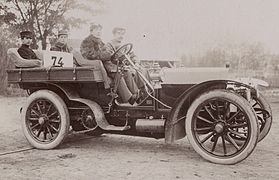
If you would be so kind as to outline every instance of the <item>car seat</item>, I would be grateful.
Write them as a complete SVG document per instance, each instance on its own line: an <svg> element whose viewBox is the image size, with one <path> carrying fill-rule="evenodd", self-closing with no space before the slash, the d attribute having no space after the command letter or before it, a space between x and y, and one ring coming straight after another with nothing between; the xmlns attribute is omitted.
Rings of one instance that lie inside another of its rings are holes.
<svg viewBox="0 0 279 180"><path fill-rule="evenodd" d="M110 83L111 85L112 81L108 75L101 60L88 60L84 58L83 57L79 51L75 50L73 50L72 53L74 57L75 63L76 61L77 66L88 67L95 67L95 68L100 70L104 80L104 85L106 89L110 88Z"/></svg>
<svg viewBox="0 0 279 180"><path fill-rule="evenodd" d="M8 56L12 61L16 67L17 68L24 68L31 67L29 68L36 67L40 67L38 66L34 66L34 62L40 61L41 60L29 59L27 60L21 57L18 52L18 48L10 48L9 50L8 48L7 54Z"/></svg>

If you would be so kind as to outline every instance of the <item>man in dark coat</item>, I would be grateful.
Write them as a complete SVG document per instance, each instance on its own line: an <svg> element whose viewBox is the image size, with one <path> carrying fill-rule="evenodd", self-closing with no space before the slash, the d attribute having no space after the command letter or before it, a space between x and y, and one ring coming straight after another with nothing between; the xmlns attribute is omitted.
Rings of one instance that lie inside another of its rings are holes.
<svg viewBox="0 0 279 180"><path fill-rule="evenodd" d="M83 57L88 59L91 60L100 60L103 62L106 69L110 77L114 79L119 77L119 83L117 91L124 103L125 102L128 102L133 105L138 97L138 94L139 90L131 75L130 76L129 80L127 81L121 76L115 77L115 75L117 71L117 65L112 62L111 59L111 53L107 50L106 49L105 45L101 39L101 36L102 26L98 24L92 24L90 27L90 35L83 40L81 44L80 50Z"/></svg>
<svg viewBox="0 0 279 180"><path fill-rule="evenodd" d="M49 49L52 51L57 51L66 52L70 53L72 49L67 45L68 39L68 35L67 31L63 30L60 30L58 33L58 37L57 41L54 46Z"/></svg>
<svg viewBox="0 0 279 180"><path fill-rule="evenodd" d="M35 53L30 47L30 46L32 43L32 32L28 31L22 31L20 34L21 39L22 43L21 47L18 50L19 55L24 59L26 59L26 61L21 62L21 66L16 68L28 67L40 67L42 63L41 62Z"/></svg>

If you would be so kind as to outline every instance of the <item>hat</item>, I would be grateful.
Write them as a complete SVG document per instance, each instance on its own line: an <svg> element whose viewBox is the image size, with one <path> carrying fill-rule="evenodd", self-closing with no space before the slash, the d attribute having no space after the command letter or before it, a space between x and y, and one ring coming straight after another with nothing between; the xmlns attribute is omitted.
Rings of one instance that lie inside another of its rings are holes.
<svg viewBox="0 0 279 180"><path fill-rule="evenodd" d="M112 33L114 34L119 31L123 32L124 34L126 31L126 29L121 27L115 27L114 29L113 27Z"/></svg>
<svg viewBox="0 0 279 180"><path fill-rule="evenodd" d="M68 35L68 32L65 30L61 30L59 31L58 32L58 36L63 35Z"/></svg>
<svg viewBox="0 0 279 180"><path fill-rule="evenodd" d="M94 29L98 28L102 28L102 26L98 23L91 23L90 26L90 31L92 31Z"/></svg>
<svg viewBox="0 0 279 180"><path fill-rule="evenodd" d="M32 38L33 34L31 31L23 31L21 33L20 31L20 36L23 40L24 37L27 37Z"/></svg>

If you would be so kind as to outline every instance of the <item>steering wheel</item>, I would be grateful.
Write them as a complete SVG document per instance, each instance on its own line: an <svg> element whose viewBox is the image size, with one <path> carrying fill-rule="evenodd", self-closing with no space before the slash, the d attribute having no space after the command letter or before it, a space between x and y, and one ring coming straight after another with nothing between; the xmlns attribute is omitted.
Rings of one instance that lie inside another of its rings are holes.
<svg viewBox="0 0 279 180"><path fill-rule="evenodd" d="M126 43L128 44L125 44L120 47L116 50L115 51L111 57L112 59L116 59L116 57L121 57L123 55L128 55L131 51L133 47L134 46L130 43Z"/></svg>

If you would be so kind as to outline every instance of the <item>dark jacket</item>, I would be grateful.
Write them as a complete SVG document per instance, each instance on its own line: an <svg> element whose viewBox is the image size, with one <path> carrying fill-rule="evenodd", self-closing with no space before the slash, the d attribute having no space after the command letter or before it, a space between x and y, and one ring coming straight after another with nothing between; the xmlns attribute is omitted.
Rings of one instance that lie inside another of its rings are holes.
<svg viewBox="0 0 279 180"><path fill-rule="evenodd" d="M28 45L24 44L22 44L22 45L18 50L19 55L23 58L26 59L38 59L37 55L35 53Z"/></svg>
<svg viewBox="0 0 279 180"><path fill-rule="evenodd" d="M50 48L50 51L57 51L70 53L72 52L72 48L70 46L69 48L67 44L63 44L59 42L57 42L54 46ZM79 66L75 58L76 57L73 57L74 65Z"/></svg>
<svg viewBox="0 0 279 180"><path fill-rule="evenodd" d="M108 72L116 72L117 66L111 62L111 55L110 51L108 51L105 45L100 38L98 38L92 35L90 35L84 39L81 44L80 50L83 57L90 60L101 60L103 63L105 67Z"/></svg>
<svg viewBox="0 0 279 180"><path fill-rule="evenodd" d="M59 42L56 42L54 46L50 48L50 51L54 51L67 52L71 52L71 48L68 47L67 44L63 44Z"/></svg>

